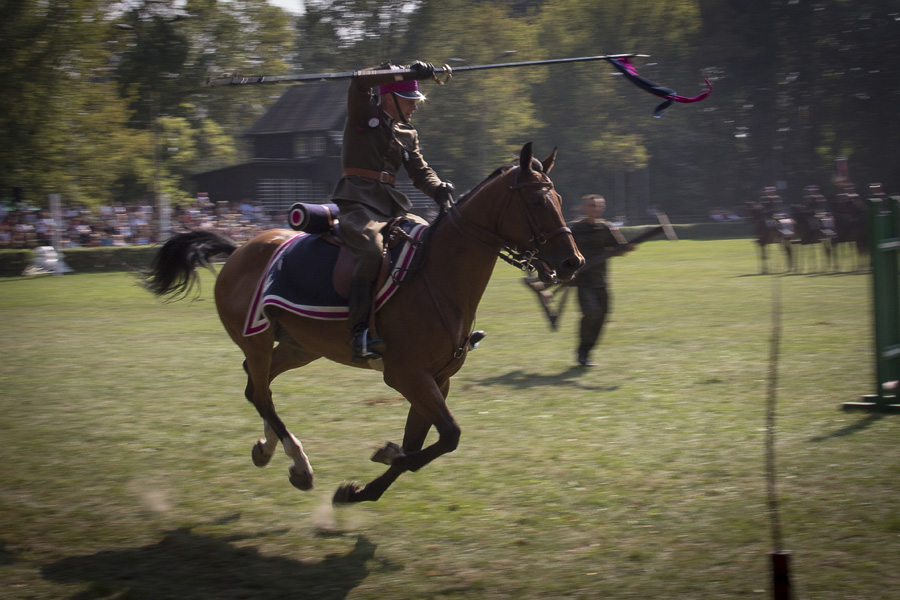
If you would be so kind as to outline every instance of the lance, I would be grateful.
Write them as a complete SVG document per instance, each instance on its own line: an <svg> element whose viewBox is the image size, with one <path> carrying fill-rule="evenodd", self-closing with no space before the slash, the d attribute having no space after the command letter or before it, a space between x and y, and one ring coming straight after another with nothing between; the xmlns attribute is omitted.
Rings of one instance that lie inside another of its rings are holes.
<svg viewBox="0 0 900 600"><path fill-rule="evenodd" d="M273 83L298 82L348 79L360 76L392 75L401 77L415 72L410 69L377 70L372 69L331 73L302 74L277 76L229 76L207 80L207 86L228 86ZM645 54L627 53L605 55L513 62L456 67L451 69L448 65L434 69L435 76L444 75L448 77L453 73L469 71L546 65L639 57L650 57Z"/></svg>

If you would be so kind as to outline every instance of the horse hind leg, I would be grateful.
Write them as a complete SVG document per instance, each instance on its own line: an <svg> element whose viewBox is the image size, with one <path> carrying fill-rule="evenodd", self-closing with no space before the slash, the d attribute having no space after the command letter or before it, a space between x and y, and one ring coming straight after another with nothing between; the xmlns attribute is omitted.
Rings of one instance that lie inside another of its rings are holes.
<svg viewBox="0 0 900 600"><path fill-rule="evenodd" d="M263 467L267 466L274 454L280 440L274 429L263 418L264 432L264 437L258 440L251 452L253 464L258 467ZM248 376L248 380L245 390L245 396L248 401L253 403L254 386L252 379L249 375L247 361L245 360L242 366Z"/></svg>
<svg viewBox="0 0 900 600"><path fill-rule="evenodd" d="M286 454L294 461L289 469L289 481L297 488L305 491L313 488L314 483L312 467L300 441L287 428L276 412L271 394L270 383L279 374L287 370L307 364L318 357L304 356L291 353L289 348L279 344L272 353L248 355L243 365L248 375L248 382L245 394L250 402L255 406L264 423L264 438L257 441L251 453L254 464L259 467L267 465L271 459L280 440Z"/></svg>

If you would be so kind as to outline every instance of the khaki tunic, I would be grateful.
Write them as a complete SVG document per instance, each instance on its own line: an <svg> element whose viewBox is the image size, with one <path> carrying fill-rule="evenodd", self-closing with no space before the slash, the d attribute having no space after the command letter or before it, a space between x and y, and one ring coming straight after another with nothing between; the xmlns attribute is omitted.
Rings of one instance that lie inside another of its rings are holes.
<svg viewBox="0 0 900 600"><path fill-rule="evenodd" d="M421 154L416 129L410 125L392 120L382 109L373 88L394 81L390 76L353 77L348 92L348 114L345 126L342 150L342 167L382 172L395 176L401 167L405 168L414 186L432 199L442 181L428 165ZM332 197L340 209L339 217L345 242L357 259L354 275L373 280L377 274L383 248L383 228L391 218L407 214L412 208L409 198L390 184L363 177L351 175L340 178Z"/></svg>
<svg viewBox="0 0 900 600"><path fill-rule="evenodd" d="M365 169L378 172L383 171L395 176L401 167L405 168L414 186L433 199L441 180L425 161L420 151L416 129L410 125L391 119L380 107L377 96L373 92L373 86L391 82L382 77L356 77L351 80L348 95L348 115L344 130L342 153L342 167ZM399 216L412 209L411 201L393 186L371 179L355 176L345 176L339 181L333 194L333 199L360 203L387 217Z"/></svg>

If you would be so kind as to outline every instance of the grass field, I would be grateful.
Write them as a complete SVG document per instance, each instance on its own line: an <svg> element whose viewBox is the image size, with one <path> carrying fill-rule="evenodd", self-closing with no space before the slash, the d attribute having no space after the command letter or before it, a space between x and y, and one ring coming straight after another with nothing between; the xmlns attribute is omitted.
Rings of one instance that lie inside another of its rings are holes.
<svg viewBox="0 0 900 600"><path fill-rule="evenodd" d="M5 349L0 366L0 598L24 599L479 599L703 599L763 598L770 594L769 553L773 548L765 491L765 414L773 289L781 287L783 327L778 384L777 478L785 547L793 551L792 576L798 599L891 599L900 597L900 422L897 417L842 412L841 403L874 391L870 275L859 273L760 276L750 240L651 242L611 264L614 308L593 370L573 366L577 309L572 295L559 332L552 333L517 271L501 262L483 301L476 326L490 334L453 380L450 405L463 429L460 449L416 473L405 474L378 503L332 510L330 496L344 479L369 480L384 469L367 458L385 440L401 441L406 402L372 373L323 362L281 376L272 387L283 418L302 441L316 471L316 489L304 494L287 483L288 458L280 451L266 470L253 467L249 451L263 428L253 408L243 400L242 356L220 327L212 300L212 277L204 274L201 301L160 304L124 273L0 280L0 338Z"/></svg>

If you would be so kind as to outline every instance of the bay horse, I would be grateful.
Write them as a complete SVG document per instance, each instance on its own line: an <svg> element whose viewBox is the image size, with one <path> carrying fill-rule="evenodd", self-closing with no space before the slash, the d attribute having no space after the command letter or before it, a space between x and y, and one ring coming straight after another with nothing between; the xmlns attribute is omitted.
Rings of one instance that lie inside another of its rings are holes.
<svg viewBox="0 0 900 600"><path fill-rule="evenodd" d="M841 249L848 248L850 257L850 270L866 269L868 263L869 253L868 208L859 195L851 191L843 191L835 195L832 205L836 231L834 259L835 270L840 270L839 259L841 254L849 254Z"/></svg>
<svg viewBox="0 0 900 600"><path fill-rule="evenodd" d="M748 213L754 229L755 240L759 248L759 253L761 268L761 274L768 274L766 246L772 244L780 245L785 253L787 271L791 271L793 267L793 257L791 244L795 236L793 220L781 213L770 214L761 203L753 202L748 205Z"/></svg>
<svg viewBox="0 0 900 600"><path fill-rule="evenodd" d="M792 242L799 245L793 263L793 270L801 274L804 270L805 266L809 267L810 273L819 270L819 265L817 249L821 248L823 252L823 270L827 270L832 265L834 248L834 240L836 236L833 216L829 213L815 210L807 205L793 205L791 209L791 217L795 225L796 236Z"/></svg>
<svg viewBox="0 0 900 600"><path fill-rule="evenodd" d="M276 412L269 384L279 375L323 357L348 366L381 369L384 382L407 399L409 405L402 445L389 442L372 456L373 461L387 464L389 469L363 487L354 481L339 486L332 499L335 504L377 500L402 473L419 469L458 446L461 430L447 405L451 377L463 367L477 308L500 254L549 282L569 280L584 262L561 213L561 199L548 175L556 159L556 149L543 161L535 160L530 142L523 147L517 164L500 168L437 217L426 234L424 262L403 281L392 298L375 314L375 325L386 345L380 365L352 363L349 336L346 320L318 320L270 306L265 309L272 326L253 336L242 335L255 292L273 253L298 233L280 228L263 232L241 246L209 230L174 235L161 247L144 279L147 289L159 296L184 297L197 280L196 269L218 254L229 255L215 282L215 304L226 331L245 354L244 368L248 377L245 394L263 419L264 437L253 446L252 460L260 468L270 462L279 442L293 462L289 469L289 481L301 491L313 488L313 470L300 441L290 432ZM429 428L437 429L438 440L423 448Z"/></svg>

